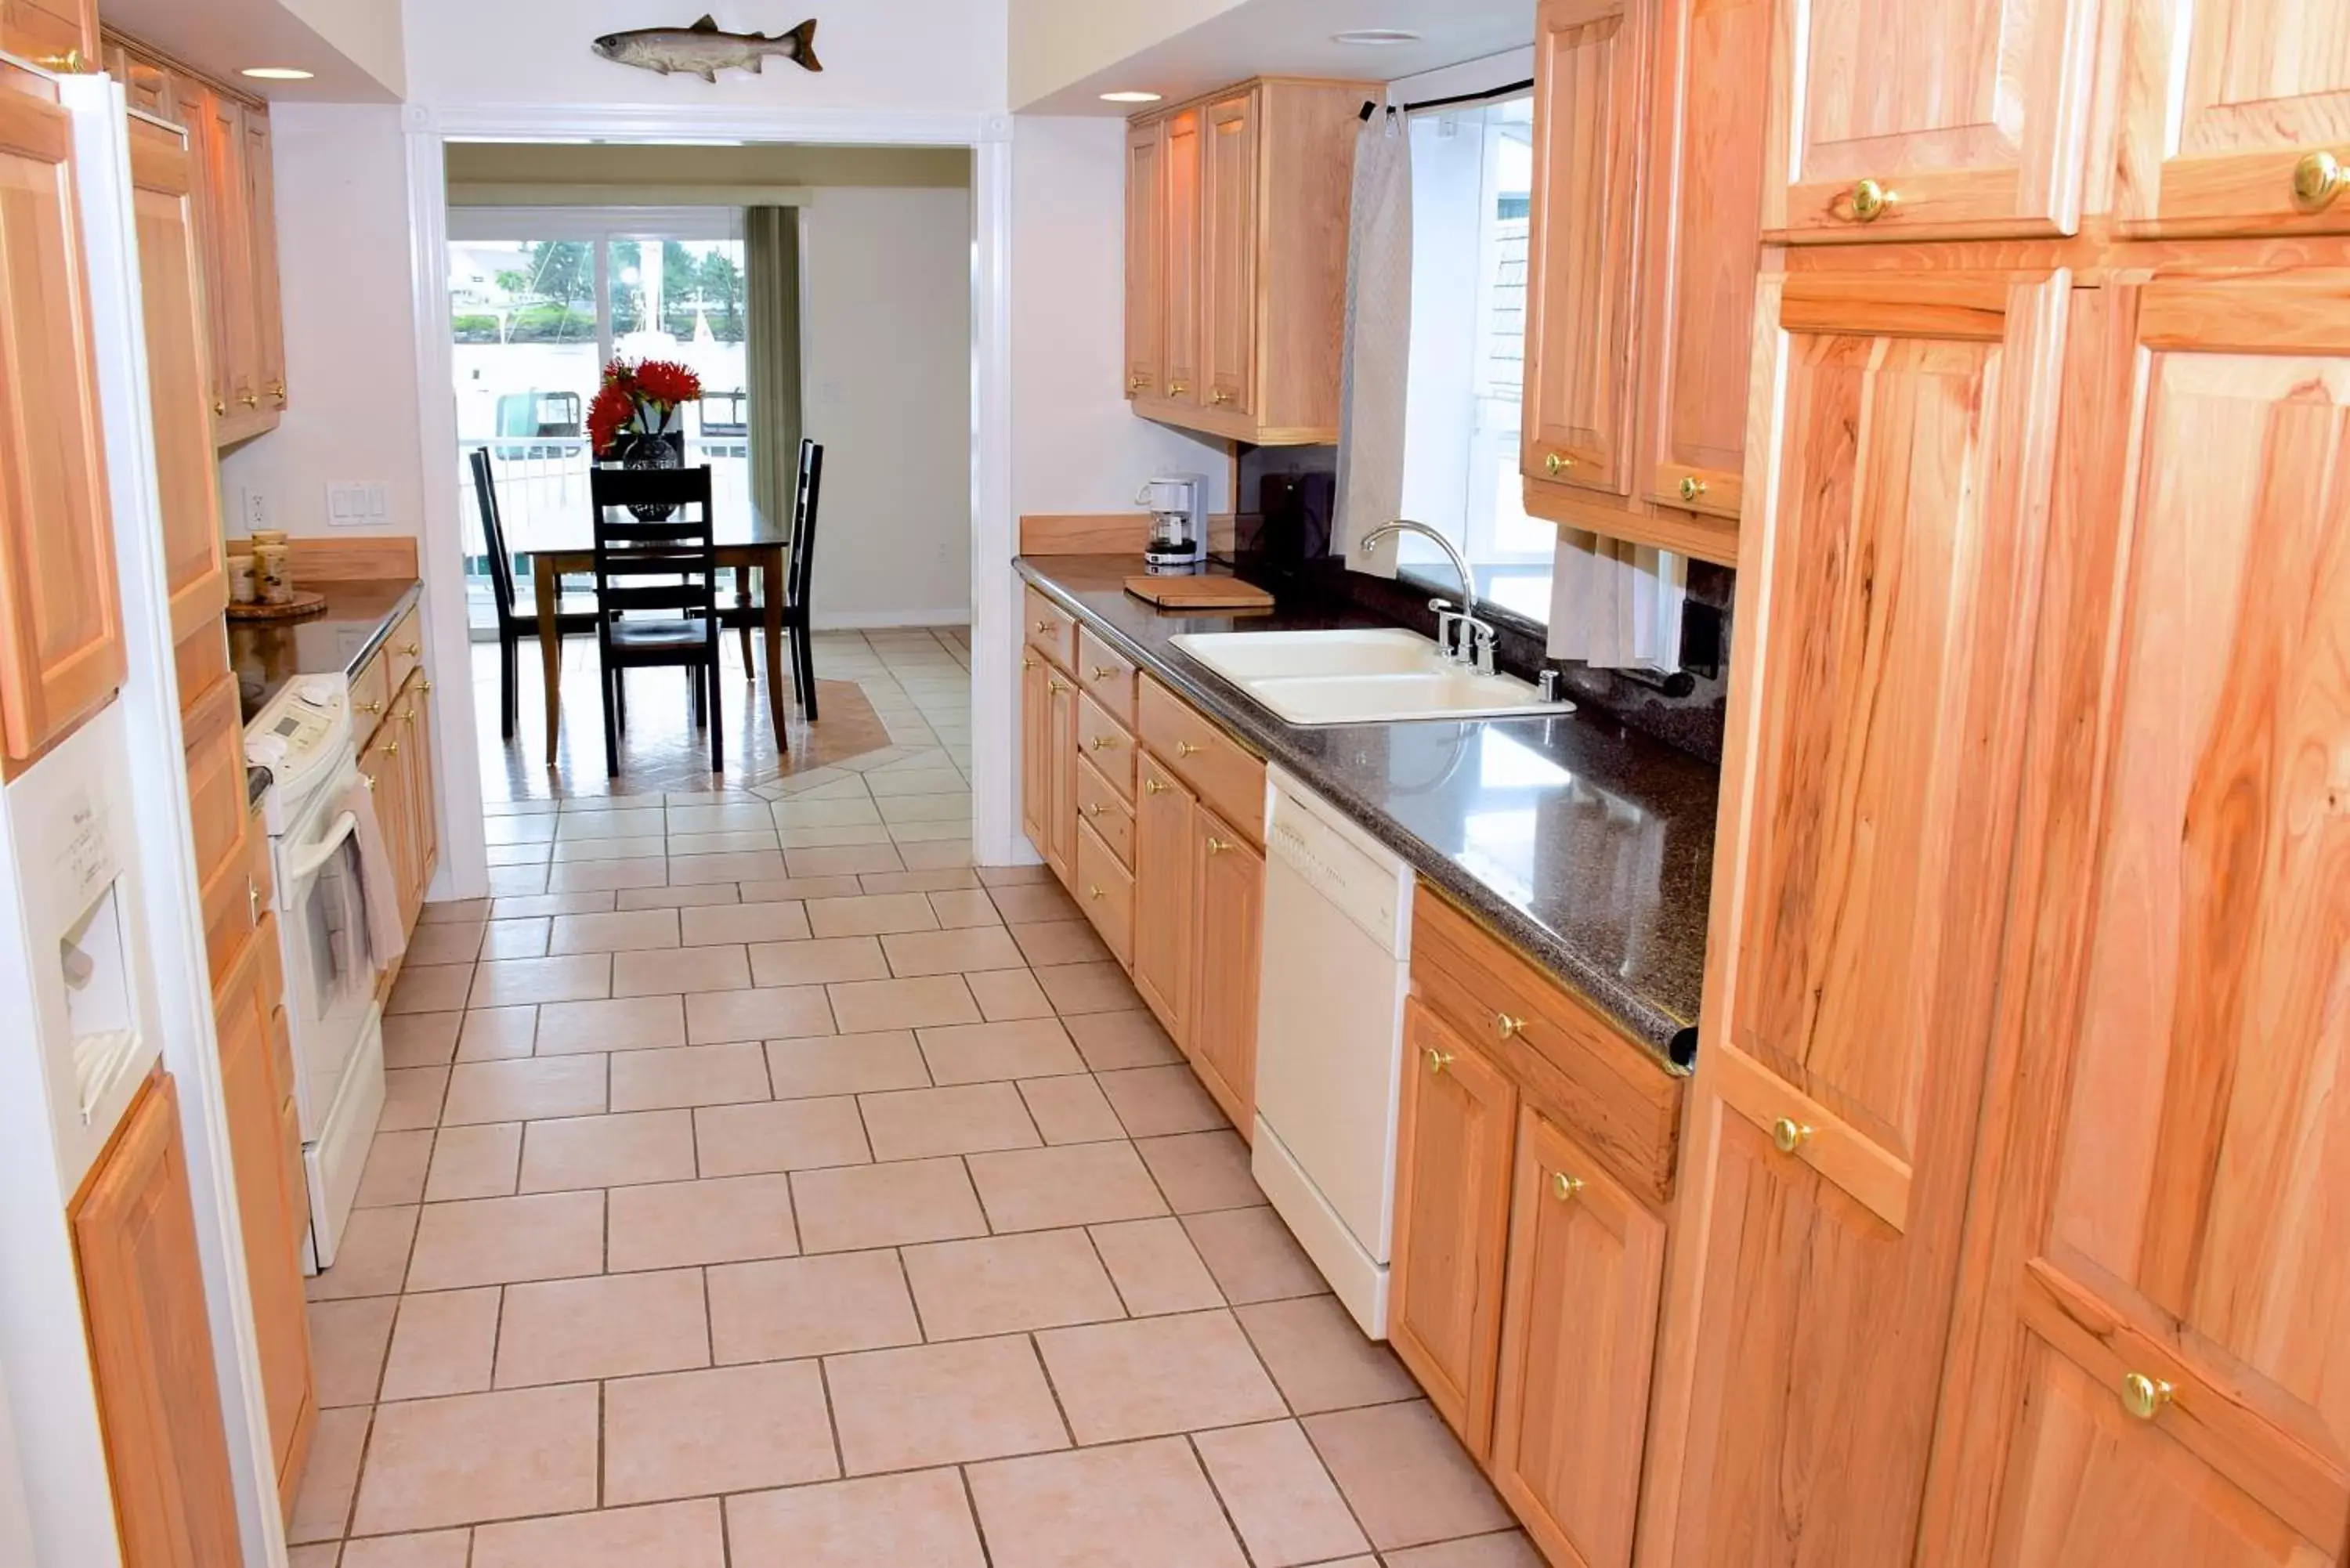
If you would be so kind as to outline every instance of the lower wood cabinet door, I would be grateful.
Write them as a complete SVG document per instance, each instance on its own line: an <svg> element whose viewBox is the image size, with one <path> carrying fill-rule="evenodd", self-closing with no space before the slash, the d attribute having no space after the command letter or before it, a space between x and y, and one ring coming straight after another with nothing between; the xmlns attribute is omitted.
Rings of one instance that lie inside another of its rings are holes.
<svg viewBox="0 0 2350 1568"><path fill-rule="evenodd" d="M174 1085L160 1070L133 1102L118 1134L72 1206L70 1220L125 1568L239 1568L243 1560Z"/></svg>
<svg viewBox="0 0 2350 1568"><path fill-rule="evenodd" d="M284 1112L293 1086L278 1080L279 1012L275 916L265 915L232 974L216 997L215 1010L224 1104L270 1435L282 1506L290 1510L315 1413L306 1309L299 1255L307 1199L300 1182L298 1129L289 1160Z"/></svg>
<svg viewBox="0 0 2350 1568"><path fill-rule="evenodd" d="M1190 1054L1193 1068L1245 1141L1253 1138L1253 1093L1265 863L1263 855L1220 816L1201 806L1193 813L1192 889L1195 904Z"/></svg>
<svg viewBox="0 0 2350 1568"><path fill-rule="evenodd" d="M1511 1158L1518 1098L1513 1084L1461 1035L1413 998L1407 1001L1388 1325L1390 1343L1472 1455L1483 1459L1490 1449L1511 1204Z"/></svg>
<svg viewBox="0 0 2350 1568"><path fill-rule="evenodd" d="M1077 697L1075 682L1055 667L1046 666L1046 680L1049 806L1045 822L1047 863L1066 888L1076 891L1076 727Z"/></svg>
<svg viewBox="0 0 2350 1568"><path fill-rule="evenodd" d="M1049 855L1048 820L1052 796L1050 772L1052 753L1049 725L1051 704L1046 684L1049 666L1024 644L1022 654L1020 756L1021 773L1021 817L1023 831L1039 854Z"/></svg>
<svg viewBox="0 0 2350 1568"><path fill-rule="evenodd" d="M1494 1431L1489 1463L1495 1483L1552 1563L1591 1568L1623 1568L1630 1560L1663 1267L1664 1226L1562 1130L1529 1107L1520 1115Z"/></svg>
<svg viewBox="0 0 2350 1568"><path fill-rule="evenodd" d="M1138 991L1179 1048L1189 1054L1195 891L1191 854L1196 801L1189 790L1148 751L1140 753L1135 844L1136 898L1133 979Z"/></svg>
<svg viewBox="0 0 2350 1568"><path fill-rule="evenodd" d="M396 709L401 732L400 759L407 829L407 845L403 868L401 909L404 926L412 929L420 916L424 894L438 862L437 806L432 765L429 679L420 672L407 682Z"/></svg>
<svg viewBox="0 0 2350 1568"><path fill-rule="evenodd" d="M407 772L402 763L404 727L397 721L398 704L392 703L357 758L357 768L371 794L387 856L404 879L413 858Z"/></svg>

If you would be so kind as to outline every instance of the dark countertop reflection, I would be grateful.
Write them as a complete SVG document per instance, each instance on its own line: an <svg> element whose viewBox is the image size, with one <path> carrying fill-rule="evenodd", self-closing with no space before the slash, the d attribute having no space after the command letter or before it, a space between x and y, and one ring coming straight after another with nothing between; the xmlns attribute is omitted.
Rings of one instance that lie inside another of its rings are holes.
<svg viewBox="0 0 2350 1568"><path fill-rule="evenodd" d="M1420 874L1555 974L1651 1050L1685 1068L1692 1057L1703 974L1719 770L1628 729L1593 709L1552 718L1304 727L1288 725L1170 644L1185 632L1305 629L1381 624L1358 611L1283 606L1269 614L1186 616L1160 613L1121 589L1139 564L1130 556L1053 556L1019 559L1020 574L1125 653L1396 851Z"/></svg>
<svg viewBox="0 0 2350 1568"><path fill-rule="evenodd" d="M413 579L310 582L301 586L326 595L325 613L294 622L229 621L230 659L238 682L243 721L248 724L290 680L301 675L333 673L355 675L382 644L395 622L421 597L421 584Z"/></svg>

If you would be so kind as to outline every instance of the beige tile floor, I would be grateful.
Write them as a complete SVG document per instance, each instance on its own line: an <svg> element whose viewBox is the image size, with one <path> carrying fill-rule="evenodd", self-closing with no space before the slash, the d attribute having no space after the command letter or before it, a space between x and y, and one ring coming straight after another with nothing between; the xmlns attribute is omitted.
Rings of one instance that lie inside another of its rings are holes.
<svg viewBox="0 0 2350 1568"><path fill-rule="evenodd" d="M492 842L546 851L506 865L494 898L430 908L386 1022L391 1091L342 1259L310 1289L321 1415L293 1523L294 1568L1215 1568L1219 1567L1517 1568L1539 1560L1391 1354L1359 1334L1255 1189L1242 1145L1057 888L1033 870L973 869L962 831L969 805L951 691L962 649L951 639L912 632L859 639L827 672L873 681L882 708L921 686L931 734L748 793L492 805ZM571 859L562 848L615 843L629 854Z"/></svg>

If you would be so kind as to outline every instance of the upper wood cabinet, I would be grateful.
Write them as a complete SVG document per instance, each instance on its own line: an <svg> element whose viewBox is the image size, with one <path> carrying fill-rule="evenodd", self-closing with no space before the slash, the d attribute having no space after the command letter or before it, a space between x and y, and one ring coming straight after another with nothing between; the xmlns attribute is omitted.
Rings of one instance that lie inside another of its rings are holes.
<svg viewBox="0 0 2350 1568"><path fill-rule="evenodd" d="M173 1080L159 1068L133 1102L114 1138L71 1207L70 1221L123 1561L135 1568L235 1568L244 1563Z"/></svg>
<svg viewBox="0 0 2350 1568"><path fill-rule="evenodd" d="M2012 1083L1990 1132L1952 1374L1923 1563L2040 1564L2099 1560L2177 1568L2338 1563L2350 1535L2350 1397L2339 1374L2350 1338L2350 1099L2341 1089L2343 965L2350 919L2350 273L2312 270L2278 275L2175 276L2097 293L2078 329L2059 446L2061 529L2039 640L2054 667L2039 687L2033 728L2052 738L2033 783L2048 805L2040 857L2019 867L2019 993L1992 1081Z"/></svg>
<svg viewBox="0 0 2350 1568"><path fill-rule="evenodd" d="M96 68L100 56L100 35L95 0L0 0L0 51L48 70L69 73Z"/></svg>
<svg viewBox="0 0 2350 1568"><path fill-rule="evenodd" d="M2340 0L2119 0L2126 21L2125 56L2132 67L2121 78L2121 122L2114 195L2115 214L2129 231L2171 234L2276 234L2350 229L2350 32Z"/></svg>
<svg viewBox="0 0 2350 1568"><path fill-rule="evenodd" d="M274 430L288 402L274 192L274 152L267 106L202 76L137 40L109 32L106 38L107 67L122 78L133 104L185 129L195 170L192 209L202 274L212 443L217 450Z"/></svg>
<svg viewBox="0 0 2350 1568"><path fill-rule="evenodd" d="M2094 60L2095 0L1813 0L1782 6L1770 65L1771 116L1765 144L1762 229L1791 241L1885 240L2071 234L2079 223Z"/></svg>
<svg viewBox="0 0 2350 1568"><path fill-rule="evenodd" d="M1128 139L1126 391L1139 415L1260 446L1336 441L1353 147L1367 88L1358 84L1265 78L1238 85L1198 101L1135 119Z"/></svg>
<svg viewBox="0 0 2350 1568"><path fill-rule="evenodd" d="M209 385L202 275L194 213L197 170L184 135L136 118L130 124L134 209L139 248L152 424L174 643L222 615L227 600L216 475L207 401Z"/></svg>
<svg viewBox="0 0 2350 1568"><path fill-rule="evenodd" d="M1537 14L1535 110L1537 123L1528 265L1526 375L1522 410L1524 473L1618 495L1632 488L1632 466L1638 171L1648 31L1655 6L1628 0L1546 0Z"/></svg>
<svg viewBox="0 0 2350 1568"><path fill-rule="evenodd" d="M108 701L123 680L125 663L82 233L72 163L71 126L48 79L0 62L0 719L1 774L37 754Z"/></svg>
<svg viewBox="0 0 2350 1568"><path fill-rule="evenodd" d="M1704 1008L1678 1225L1701 1228L1686 1328L1692 1397L1685 1444L1668 1444L1651 1474L1679 1497L1669 1562L1695 1568L1770 1562L1904 1563L1916 1539L1991 1028L2022 743L2069 278L1876 274L1771 279L1759 304L1757 422L1742 566L1740 628Z"/></svg>

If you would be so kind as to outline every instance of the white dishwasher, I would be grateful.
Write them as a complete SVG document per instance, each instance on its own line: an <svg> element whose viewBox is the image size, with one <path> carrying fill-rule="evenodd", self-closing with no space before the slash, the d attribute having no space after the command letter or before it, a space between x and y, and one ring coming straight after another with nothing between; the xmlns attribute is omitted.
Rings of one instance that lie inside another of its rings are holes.
<svg viewBox="0 0 2350 1568"><path fill-rule="evenodd" d="M1403 861L1283 771L1270 768L1253 1172L1259 1184L1366 1334L1384 1339L1387 1316L1404 1002L1408 987L1412 874Z"/></svg>

